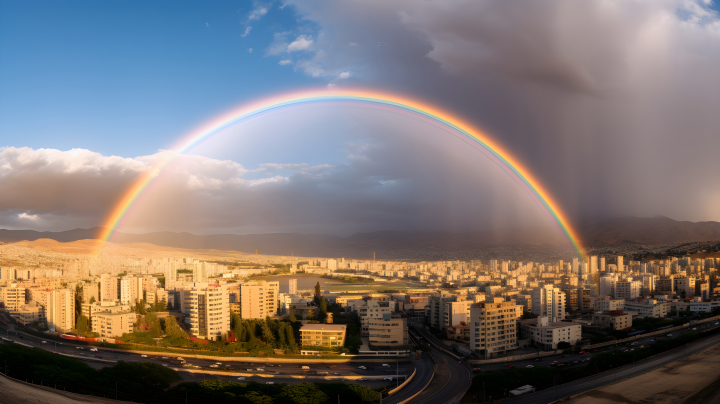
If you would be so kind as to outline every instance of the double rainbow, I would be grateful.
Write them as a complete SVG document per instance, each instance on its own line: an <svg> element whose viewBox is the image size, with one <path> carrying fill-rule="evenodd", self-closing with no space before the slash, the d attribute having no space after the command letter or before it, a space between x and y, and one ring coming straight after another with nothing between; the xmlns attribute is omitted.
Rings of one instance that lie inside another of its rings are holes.
<svg viewBox="0 0 720 404"><path fill-rule="evenodd" d="M557 204L540 182L509 153L482 131L452 114L418 100L378 91L358 90L323 90L290 93L244 105L209 122L182 139L172 149L173 153L166 153L161 161L139 177L124 194L106 219L103 231L99 238L105 241L110 241L115 231L142 194L148 187L178 155L186 153L207 139L239 122L291 106L303 104L332 103L349 103L372 108L389 110L418 119L440 128L463 140L488 156L529 193L532 197L554 221L570 242L580 257L584 255L579 237Z"/></svg>

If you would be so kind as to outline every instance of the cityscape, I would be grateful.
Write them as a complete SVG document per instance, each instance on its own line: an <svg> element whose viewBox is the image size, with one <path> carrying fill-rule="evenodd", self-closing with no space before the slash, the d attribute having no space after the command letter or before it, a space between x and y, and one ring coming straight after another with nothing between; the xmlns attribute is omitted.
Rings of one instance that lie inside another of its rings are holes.
<svg viewBox="0 0 720 404"><path fill-rule="evenodd" d="M0 283L0 404L153 403L323 404L616 403L720 404L720 209L716 164L720 143L720 6L715 0L522 2L509 0L347 1L89 2L0 2Z"/></svg>

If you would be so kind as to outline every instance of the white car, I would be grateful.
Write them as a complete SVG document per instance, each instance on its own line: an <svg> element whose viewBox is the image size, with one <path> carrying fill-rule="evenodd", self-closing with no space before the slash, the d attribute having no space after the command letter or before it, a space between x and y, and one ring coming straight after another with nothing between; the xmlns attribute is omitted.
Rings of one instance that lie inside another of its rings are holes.
<svg viewBox="0 0 720 404"><path fill-rule="evenodd" d="M393 381L393 377L386 377L382 380L387 381Z"/></svg>
<svg viewBox="0 0 720 404"><path fill-rule="evenodd" d="M47 344L47 341L42 341L43 344Z"/></svg>
<svg viewBox="0 0 720 404"><path fill-rule="evenodd" d="M222 365L222 363L221 362L217 362L214 364L218 365Z"/></svg>
<svg viewBox="0 0 720 404"><path fill-rule="evenodd" d="M245 381L246 380L245 377L238 377L237 380L241 381Z"/></svg>
<svg viewBox="0 0 720 404"><path fill-rule="evenodd" d="M364 366L358 366L357 369L364 370L368 369Z"/></svg>
<svg viewBox="0 0 720 404"><path fill-rule="evenodd" d="M673 334L671 333L666 335L668 336L666 337L672 337Z"/></svg>
<svg viewBox="0 0 720 404"><path fill-rule="evenodd" d="M84 348L77 346L76 349L81 350Z"/></svg>
<svg viewBox="0 0 720 404"><path fill-rule="evenodd" d="M693 331L697 330L697 328L692 328Z"/></svg>
<svg viewBox="0 0 720 404"><path fill-rule="evenodd" d="M169 357L163 356L162 359L169 359Z"/></svg>
<svg viewBox="0 0 720 404"><path fill-rule="evenodd" d="M527 365L526 368L532 368L535 366L531 365Z"/></svg>
<svg viewBox="0 0 720 404"><path fill-rule="evenodd" d="M219 366L215 364L213 364L208 367L214 368L218 368Z"/></svg>
<svg viewBox="0 0 720 404"><path fill-rule="evenodd" d="M90 351L94 352L98 352L98 349L93 347L93 348L90 349Z"/></svg>
<svg viewBox="0 0 720 404"><path fill-rule="evenodd" d="M390 367L390 365L388 364L382 364L382 367Z"/></svg>
<svg viewBox="0 0 720 404"><path fill-rule="evenodd" d="M147 355L143 354L142 353L141 357L145 358L149 357Z"/></svg>
<svg viewBox="0 0 720 404"><path fill-rule="evenodd" d="M274 382L270 381L265 383L268 385L273 385L276 383Z"/></svg>

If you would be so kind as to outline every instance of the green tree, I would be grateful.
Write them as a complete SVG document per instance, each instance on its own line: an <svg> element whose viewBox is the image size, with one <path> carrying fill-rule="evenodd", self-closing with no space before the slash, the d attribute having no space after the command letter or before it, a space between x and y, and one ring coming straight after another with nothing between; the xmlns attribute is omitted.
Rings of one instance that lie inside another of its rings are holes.
<svg viewBox="0 0 720 404"><path fill-rule="evenodd" d="M272 346L274 345L275 341L274 335L273 334L267 321L263 321L261 325L262 335L262 341L266 343L267 345Z"/></svg>
<svg viewBox="0 0 720 404"><path fill-rule="evenodd" d="M91 304L96 302L96 300L94 296L91 296L89 302Z"/></svg>
<svg viewBox="0 0 720 404"><path fill-rule="evenodd" d="M75 328L78 333L82 335L82 334L86 334L89 330L88 325L88 321L87 317L81 314L80 315L76 317L76 324Z"/></svg>
<svg viewBox="0 0 720 404"><path fill-rule="evenodd" d="M314 301L317 304L319 304L320 298L322 296L320 286L319 280L316 284L315 288Z"/></svg>
<svg viewBox="0 0 720 404"><path fill-rule="evenodd" d="M291 309L290 316L289 315L289 320L290 322L294 323L298 320L297 319L295 315L294 310Z"/></svg>
<svg viewBox="0 0 720 404"><path fill-rule="evenodd" d="M296 352L297 350L296 342L293 328L290 324L286 324L285 330L287 343L289 348L291 352Z"/></svg>
<svg viewBox="0 0 720 404"><path fill-rule="evenodd" d="M309 320L314 320L315 316L314 317L314 312L313 310L309 310L306 319Z"/></svg>

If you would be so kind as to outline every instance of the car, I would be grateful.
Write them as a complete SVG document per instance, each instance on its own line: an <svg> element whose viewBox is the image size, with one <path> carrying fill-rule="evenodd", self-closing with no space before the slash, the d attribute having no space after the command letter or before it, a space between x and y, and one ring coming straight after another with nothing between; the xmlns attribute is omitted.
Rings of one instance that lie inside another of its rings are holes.
<svg viewBox="0 0 720 404"><path fill-rule="evenodd" d="M586 355L590 352L586 351L581 351L580 354L582 355Z"/></svg>
<svg viewBox="0 0 720 404"><path fill-rule="evenodd" d="M717 322L713 325L717 325L720 324L719 322Z"/></svg>
<svg viewBox="0 0 720 404"><path fill-rule="evenodd" d="M77 346L76 349L81 350L85 349L84 348Z"/></svg>
<svg viewBox="0 0 720 404"><path fill-rule="evenodd" d="M217 362L214 364L218 365L222 365L222 363L221 362Z"/></svg>
<svg viewBox="0 0 720 404"><path fill-rule="evenodd" d="M558 363L557 361L553 361L548 364L551 366L553 366L558 364Z"/></svg>
<svg viewBox="0 0 720 404"><path fill-rule="evenodd" d="M266 385L274 385L275 383L276 382L268 381L270 382L266 382Z"/></svg>
<svg viewBox="0 0 720 404"><path fill-rule="evenodd" d="M543 360L541 358L537 358L533 361L537 362L541 362Z"/></svg>
<svg viewBox="0 0 720 404"><path fill-rule="evenodd" d="M672 337L673 334L671 333L666 335L668 336L666 337Z"/></svg>
<svg viewBox="0 0 720 404"><path fill-rule="evenodd" d="M631 344L631 345L635 345L639 342L634 342L632 343Z"/></svg>
<svg viewBox="0 0 720 404"><path fill-rule="evenodd" d="M169 359L169 357L163 356L162 359Z"/></svg>
<svg viewBox="0 0 720 404"><path fill-rule="evenodd" d="M302 366L302 370L310 370L310 367L308 366Z"/></svg>
<svg viewBox="0 0 720 404"><path fill-rule="evenodd" d="M387 381L393 381L393 377L386 377L382 380Z"/></svg>
<svg viewBox="0 0 720 404"><path fill-rule="evenodd" d="M141 357L145 358L149 357L145 354L142 354Z"/></svg>
<svg viewBox="0 0 720 404"><path fill-rule="evenodd" d="M245 381L246 380L245 377L238 377L237 380L241 381Z"/></svg>
<svg viewBox="0 0 720 404"><path fill-rule="evenodd" d="M246 370L246 371L251 372L254 370L249 368L247 369Z"/></svg>
<svg viewBox="0 0 720 404"><path fill-rule="evenodd" d="M168 367L168 365L166 364L162 364L162 366Z"/></svg>
<svg viewBox="0 0 720 404"><path fill-rule="evenodd" d="M256 368L256 371L261 372L265 371L265 369L263 368Z"/></svg>
<svg viewBox="0 0 720 404"><path fill-rule="evenodd" d="M358 366L357 369L364 370L368 369L366 367L361 365L362 366Z"/></svg>
<svg viewBox="0 0 720 404"><path fill-rule="evenodd" d="M48 344L46 343L48 342L43 340L42 343L44 344Z"/></svg>
<svg viewBox="0 0 720 404"><path fill-rule="evenodd" d="M382 367L390 367L390 365L388 364L382 364Z"/></svg>
<svg viewBox="0 0 720 404"><path fill-rule="evenodd" d="M513 368L516 366L514 365L509 365L508 368Z"/></svg>
<svg viewBox="0 0 720 404"><path fill-rule="evenodd" d="M526 368L532 368L535 366L531 365L527 365Z"/></svg>
<svg viewBox="0 0 720 404"><path fill-rule="evenodd" d="M692 328L693 331L697 330L697 328Z"/></svg>
<svg viewBox="0 0 720 404"><path fill-rule="evenodd" d="M215 364L211 364L210 366L209 364L209 367L214 368L218 368L219 366Z"/></svg>
<svg viewBox="0 0 720 404"><path fill-rule="evenodd" d="M98 350L98 349L93 347L93 348L90 349L90 351L95 352L99 351Z"/></svg>

